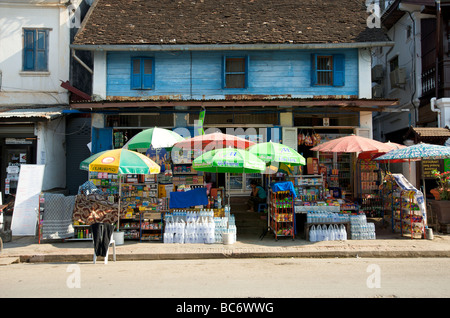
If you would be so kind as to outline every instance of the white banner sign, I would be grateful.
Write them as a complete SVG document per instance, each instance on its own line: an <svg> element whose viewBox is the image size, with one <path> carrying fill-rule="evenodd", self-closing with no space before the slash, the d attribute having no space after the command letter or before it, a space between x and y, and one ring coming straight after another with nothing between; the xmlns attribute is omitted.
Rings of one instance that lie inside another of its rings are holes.
<svg viewBox="0 0 450 318"><path fill-rule="evenodd" d="M32 236L36 235L36 226L38 221L39 199L39 195L42 189L42 186L45 166L43 165L22 164L21 166L15 202L11 226L12 236Z"/></svg>

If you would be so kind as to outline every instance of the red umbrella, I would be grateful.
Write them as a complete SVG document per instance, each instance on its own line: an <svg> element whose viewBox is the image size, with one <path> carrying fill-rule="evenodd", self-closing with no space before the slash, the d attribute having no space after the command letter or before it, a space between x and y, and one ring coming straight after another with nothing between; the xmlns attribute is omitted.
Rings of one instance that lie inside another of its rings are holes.
<svg viewBox="0 0 450 318"><path fill-rule="evenodd" d="M255 144L255 143L249 140L239 137L232 135L216 132L217 133L212 133L198 136L187 139L174 144L174 148L181 148L186 149L186 148L198 150L208 150L224 148L228 148L228 147L241 149L245 149Z"/></svg>
<svg viewBox="0 0 450 318"><path fill-rule="evenodd" d="M362 152L358 155L358 159L365 160L373 160L378 157L384 154L389 151L381 151L383 152L377 151L364 151L366 152ZM396 143L393 143L389 141L385 143L384 144L391 149L389 150L393 150L405 148L407 146ZM400 159L397 159L393 160L388 161L392 163L402 162L406 162L408 160ZM382 162L388 162L387 160L385 161L379 161Z"/></svg>
<svg viewBox="0 0 450 318"><path fill-rule="evenodd" d="M354 135L350 135L344 137L338 138L321 144L311 148L312 151L329 152L365 152L369 151L378 152L387 152L393 149L381 142L372 139Z"/></svg>

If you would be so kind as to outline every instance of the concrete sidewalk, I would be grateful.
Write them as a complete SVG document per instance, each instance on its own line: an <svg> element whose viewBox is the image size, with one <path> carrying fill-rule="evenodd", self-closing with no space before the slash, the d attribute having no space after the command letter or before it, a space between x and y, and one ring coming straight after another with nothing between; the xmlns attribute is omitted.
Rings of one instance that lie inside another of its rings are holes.
<svg viewBox="0 0 450 318"><path fill-rule="evenodd" d="M369 240L323 241L313 243L300 238L294 240L290 238L275 240L269 232L262 240L257 236L238 237L236 242L230 245L216 244L168 244L153 242L145 242L127 241L122 245L116 246L117 261L130 260L168 260L191 259L242 258L301 257L311 258L316 257L324 258L347 257L450 257L450 235L434 233L434 240L401 238L399 234L389 233L377 233L377 240ZM44 241L39 244L37 238L31 237L13 237L12 241L4 244L4 248L0 255L0 265L9 264L16 262L90 262L93 258L93 246L92 241ZM109 260L112 260L112 248L110 254ZM98 258L98 262L103 262L102 258Z"/></svg>

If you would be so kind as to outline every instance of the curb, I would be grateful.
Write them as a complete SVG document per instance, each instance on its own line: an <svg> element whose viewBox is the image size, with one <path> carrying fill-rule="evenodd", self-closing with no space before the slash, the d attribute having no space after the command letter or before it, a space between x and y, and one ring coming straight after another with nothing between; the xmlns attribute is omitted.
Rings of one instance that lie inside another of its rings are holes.
<svg viewBox="0 0 450 318"><path fill-rule="evenodd" d="M246 252L243 253L230 251L230 253L178 253L156 254L116 254L116 261L140 261L163 260L187 260L210 259L228 259L232 258L237 259L266 258L446 258L450 257L450 251L337 251L299 252L279 252L275 253L259 252L250 253ZM40 255L22 255L18 257L14 257L0 258L0 265L15 263L56 263L93 262L93 254L61 255L52 255L42 254ZM97 262L103 262L103 257L98 257ZM112 255L109 255L109 261L113 262Z"/></svg>

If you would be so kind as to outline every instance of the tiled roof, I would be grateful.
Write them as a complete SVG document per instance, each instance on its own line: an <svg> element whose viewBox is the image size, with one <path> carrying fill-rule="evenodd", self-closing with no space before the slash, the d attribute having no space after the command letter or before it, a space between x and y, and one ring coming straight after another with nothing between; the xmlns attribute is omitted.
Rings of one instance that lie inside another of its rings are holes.
<svg viewBox="0 0 450 318"><path fill-rule="evenodd" d="M428 127L413 127L412 129L414 133L415 133L420 137L446 137L450 138L450 131L448 128Z"/></svg>
<svg viewBox="0 0 450 318"><path fill-rule="evenodd" d="M383 42L389 40L381 29L367 27L367 19L370 14L366 11L365 0L96 0L74 40L74 45L173 44L269 44L291 43L298 44L332 43Z"/></svg>

